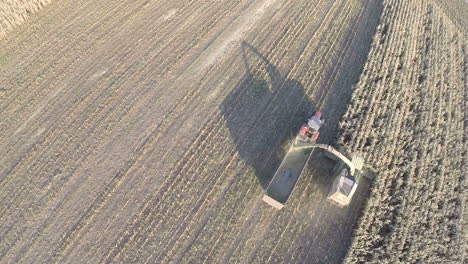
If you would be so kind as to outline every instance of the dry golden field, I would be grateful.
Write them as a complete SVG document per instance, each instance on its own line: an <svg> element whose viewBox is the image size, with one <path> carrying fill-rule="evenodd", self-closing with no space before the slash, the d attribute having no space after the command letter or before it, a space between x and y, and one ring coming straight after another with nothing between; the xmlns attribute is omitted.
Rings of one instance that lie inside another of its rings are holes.
<svg viewBox="0 0 468 264"><path fill-rule="evenodd" d="M28 1L6 1L6 6L22 6L4 13L13 20L0 20L0 24L0 83L0 263L343 263L463 263L466 259L466 234L467 108L466 2L459 0L448 1L310 0L54 0L34 14ZM367 163L378 172L374 182L362 181L349 207L339 208L326 201L332 162L315 153L284 210L277 211L261 201L262 194L295 133L310 112L322 110L327 121L319 139L365 155ZM26 12L30 18L21 23L12 18Z"/></svg>

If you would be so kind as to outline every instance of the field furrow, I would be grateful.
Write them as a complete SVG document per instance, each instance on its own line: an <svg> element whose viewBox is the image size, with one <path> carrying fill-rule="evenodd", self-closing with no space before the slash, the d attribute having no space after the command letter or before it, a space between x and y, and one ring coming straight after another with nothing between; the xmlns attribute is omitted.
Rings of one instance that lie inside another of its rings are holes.
<svg viewBox="0 0 468 264"><path fill-rule="evenodd" d="M0 44L0 226L0 263L343 263L463 263L466 259L466 205L468 65L465 2L461 0L434 1L368 0L291 0L204 0L104 0L8 1L0 5ZM360 154L377 175L374 181L361 180L350 206L341 209L327 200L334 163L315 150L285 208L278 212L260 199L302 123L315 111L323 112L326 124L321 128L319 142L333 145L349 154Z"/></svg>

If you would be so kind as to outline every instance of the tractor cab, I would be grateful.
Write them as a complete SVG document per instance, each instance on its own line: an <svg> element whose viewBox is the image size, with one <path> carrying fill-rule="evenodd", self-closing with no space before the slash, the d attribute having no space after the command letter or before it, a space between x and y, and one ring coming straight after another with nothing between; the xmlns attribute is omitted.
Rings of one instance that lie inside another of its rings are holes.
<svg viewBox="0 0 468 264"><path fill-rule="evenodd" d="M322 125L323 125L322 114L321 112L316 112L313 116L308 119L307 122L302 125L300 131L299 130L299 135L303 141L310 143L315 143L317 140L319 136L319 130Z"/></svg>

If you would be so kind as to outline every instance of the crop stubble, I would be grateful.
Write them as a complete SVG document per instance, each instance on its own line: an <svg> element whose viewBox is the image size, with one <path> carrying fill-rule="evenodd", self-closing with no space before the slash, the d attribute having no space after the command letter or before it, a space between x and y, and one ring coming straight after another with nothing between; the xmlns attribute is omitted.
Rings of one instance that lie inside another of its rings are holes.
<svg viewBox="0 0 468 264"><path fill-rule="evenodd" d="M328 183L327 168L309 168L299 183L288 207L280 213L260 202L262 187L258 174L262 171L272 174L282 154L277 149L288 144L273 139L292 135L309 110L323 109L329 121L322 140L331 140L339 118L350 95L351 85L357 81L381 9L379 1L153 1L114 1L53 2L35 18L35 27L18 27L3 41L0 81L2 85L0 101L1 117L0 210L0 259L5 262L171 262L282 262L307 260L311 262L339 262L344 256L363 196L359 196L348 210L340 210L326 203L323 192ZM256 98L252 87L260 84L274 90L270 97ZM247 152L258 153L253 164L242 155ZM291 84L297 84L303 93L298 101ZM253 109L248 118L239 115L243 108ZM230 24L245 26L245 31L235 31ZM231 130L230 124L240 124L241 130ZM209 55L212 51L223 55L214 59ZM232 32L242 34L230 42ZM258 19L244 16L249 12L257 15ZM315 109L304 109L309 100ZM263 147L255 143L256 138L266 143ZM281 113L286 105L285 114L279 117L271 114ZM315 157L313 162L324 163L321 157Z"/></svg>

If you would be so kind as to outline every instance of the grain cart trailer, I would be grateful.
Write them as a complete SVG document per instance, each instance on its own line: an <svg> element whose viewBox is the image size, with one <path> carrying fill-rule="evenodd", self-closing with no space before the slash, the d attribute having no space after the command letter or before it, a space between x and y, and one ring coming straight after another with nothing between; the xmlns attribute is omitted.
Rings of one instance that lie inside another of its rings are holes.
<svg viewBox="0 0 468 264"><path fill-rule="evenodd" d="M322 114L321 112L317 112L306 121L301 127L293 143L283 159L267 189L263 199L266 202L277 209L281 209L289 198L298 180L310 158L312 152L312 148L304 148L302 144L314 144L319 136L319 128L323 125Z"/></svg>
<svg viewBox="0 0 468 264"><path fill-rule="evenodd" d="M298 145L296 140L292 145L282 161L273 178L266 190L263 200L267 203L280 210L285 204L289 198L296 184L311 156L312 149L305 149Z"/></svg>

